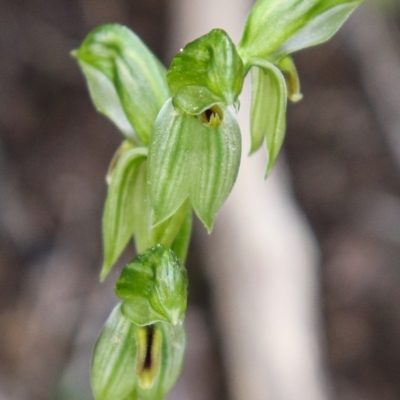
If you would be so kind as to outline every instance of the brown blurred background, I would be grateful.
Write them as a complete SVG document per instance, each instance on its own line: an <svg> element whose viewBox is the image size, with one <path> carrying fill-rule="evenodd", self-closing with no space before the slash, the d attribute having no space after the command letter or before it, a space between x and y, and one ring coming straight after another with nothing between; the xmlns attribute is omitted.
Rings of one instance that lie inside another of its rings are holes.
<svg viewBox="0 0 400 400"><path fill-rule="evenodd" d="M110 158L122 139L116 129L93 110L81 73L69 54L91 29L103 23L118 22L130 26L165 63L169 15L168 2L163 0L0 0L0 400L91 399L89 384L90 353L98 332L116 300L112 292L117 271L101 286L97 278L101 261L101 216L106 190L104 178ZM367 11L360 11L333 40L322 46L301 52L295 56L305 97L301 103L289 107L289 119L285 151L297 200L307 216L316 235L323 255L320 271L326 346L325 353L335 398L341 400L394 400L400 397L400 138L400 62L400 5L395 1L375 1ZM187 318L189 347L183 376L171 395L170 399L230 399L219 345L223 339L216 334L215 319L210 301L208 279L202 268L202 257L194 240L188 263L190 283L190 305ZM127 251L121 265L133 255Z"/></svg>

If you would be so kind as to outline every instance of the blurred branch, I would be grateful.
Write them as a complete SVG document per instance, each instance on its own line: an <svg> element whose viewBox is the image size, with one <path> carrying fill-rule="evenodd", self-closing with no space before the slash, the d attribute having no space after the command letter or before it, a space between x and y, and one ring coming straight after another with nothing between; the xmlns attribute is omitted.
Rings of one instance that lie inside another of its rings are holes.
<svg viewBox="0 0 400 400"><path fill-rule="evenodd" d="M353 16L350 23L346 25L342 37L356 59L359 65L363 85L373 106L376 116L386 135L387 141L394 158L400 169L400 48L398 44L400 40L400 33L391 20L385 16L381 9L365 3Z"/></svg>
<svg viewBox="0 0 400 400"><path fill-rule="evenodd" d="M209 239L199 227L198 234L213 290L213 296L232 398L255 400L322 400L328 398L319 345L318 278L317 274L318 250L314 239L292 196L288 177L282 166L264 183L263 179L265 160L260 153L250 159L244 156L236 186L216 221L215 228ZM173 11L171 23L173 48L177 51L188 41L217 27L224 29L237 41L251 2L244 0L199 1L173 0L171 6ZM241 112L238 118L242 127L244 153L249 150L248 117L249 93L247 88L241 97Z"/></svg>

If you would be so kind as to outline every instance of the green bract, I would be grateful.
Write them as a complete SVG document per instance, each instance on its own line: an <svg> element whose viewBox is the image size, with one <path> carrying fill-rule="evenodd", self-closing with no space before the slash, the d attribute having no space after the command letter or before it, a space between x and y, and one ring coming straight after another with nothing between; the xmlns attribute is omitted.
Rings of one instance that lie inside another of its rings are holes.
<svg viewBox="0 0 400 400"><path fill-rule="evenodd" d="M147 325L159 321L167 321L175 325L182 320L186 309L187 299L187 279L186 270L182 266L173 251L159 244L138 255L131 263L125 267L116 285L116 292L117 296L124 300L123 311L135 324L142 325Z"/></svg>
<svg viewBox="0 0 400 400"><path fill-rule="evenodd" d="M135 34L125 27L115 24L100 26L88 35L79 49L73 52L86 77L92 99L97 109L114 122L124 135L132 139L135 131L143 143L147 143L157 114L163 104L169 96L169 92L165 77L165 69L158 60Z"/></svg>
<svg viewBox="0 0 400 400"><path fill-rule="evenodd" d="M168 71L167 79L173 98L174 105L191 114L199 114L214 104L221 103L228 105L236 104L238 97L241 92L244 78L242 61L237 52L236 47L226 33L220 29L214 29L209 33L190 43L174 58Z"/></svg>
<svg viewBox="0 0 400 400"><path fill-rule="evenodd" d="M232 188L236 178L240 162L241 148L241 140L239 127L235 118L228 108L221 110L221 117L216 117L220 122L219 126L213 127L206 126L200 118L175 110L170 99L164 106L160 112L155 123L152 139L149 149L148 168L148 178L149 192L155 215L155 223L159 223L171 216L188 197L197 215L210 232L216 214L226 199Z"/></svg>
<svg viewBox="0 0 400 400"><path fill-rule="evenodd" d="M246 21L244 32L238 48L239 53L248 67L253 58L264 58L274 62L278 61L281 57L303 48L321 43L329 39L340 27L355 8L360 4L363 0L258 0L252 9Z"/></svg>
<svg viewBox="0 0 400 400"><path fill-rule="evenodd" d="M251 139L251 153L255 152L261 145L265 137L265 142L268 158L268 162L266 176L270 173L278 155L284 139L286 124L286 107L287 97L285 79L281 72L272 64L263 60L254 60L251 72L252 84L251 117L250 123Z"/></svg>
<svg viewBox="0 0 400 400"><path fill-rule="evenodd" d="M115 307L106 323L96 343L92 361L91 377L93 393L96 400L134 400L138 399L145 400L161 400L175 383L181 371L185 344L185 332L182 324L174 325L167 323L161 323L140 327L125 317L121 311L121 304Z"/></svg>

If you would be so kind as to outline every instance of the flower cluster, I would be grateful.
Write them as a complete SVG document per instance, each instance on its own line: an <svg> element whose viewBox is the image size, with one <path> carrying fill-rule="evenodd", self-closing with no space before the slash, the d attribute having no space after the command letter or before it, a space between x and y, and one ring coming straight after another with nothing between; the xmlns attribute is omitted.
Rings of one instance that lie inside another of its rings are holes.
<svg viewBox="0 0 400 400"><path fill-rule="evenodd" d="M101 280L106 277L133 236L139 256L126 266L116 284L116 294L122 301L112 313L99 338L93 355L92 386L96 400L162 399L175 382L181 369L185 340L183 322L186 305L187 278L184 266L190 237L193 210L210 233L217 214L233 187L238 173L241 153L241 134L235 115L240 105L239 99L245 76L251 71L252 93L250 122L251 154L259 149L264 141L268 157L266 176L270 173L280 151L285 134L287 99L297 101L301 99L300 84L291 53L326 41L335 33L362 0L257 0L248 17L240 43L236 46L225 31L216 29L190 43L178 53L167 70L136 35L127 28L116 24L101 26L90 33L79 48L73 52L86 78L91 98L97 110L111 120L125 137L112 160L107 178L109 186L103 217L103 242L104 254Z"/></svg>

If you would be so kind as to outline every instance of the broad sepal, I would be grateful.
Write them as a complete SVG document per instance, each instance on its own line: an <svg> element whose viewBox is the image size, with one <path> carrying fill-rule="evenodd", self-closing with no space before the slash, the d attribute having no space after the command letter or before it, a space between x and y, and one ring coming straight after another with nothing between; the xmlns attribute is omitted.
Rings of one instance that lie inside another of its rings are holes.
<svg viewBox="0 0 400 400"><path fill-rule="evenodd" d="M229 194L236 179L240 162L241 150L241 138L238 123L229 108L221 108L211 109L198 116L193 116L175 109L170 99L164 106L160 112L155 123L152 139L149 147L148 170L148 181L149 193L155 216L155 224L159 223L170 217L188 197L197 215L210 233L216 214Z"/></svg>

